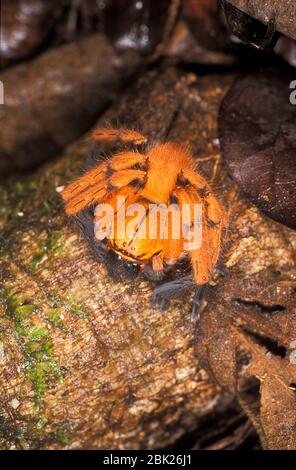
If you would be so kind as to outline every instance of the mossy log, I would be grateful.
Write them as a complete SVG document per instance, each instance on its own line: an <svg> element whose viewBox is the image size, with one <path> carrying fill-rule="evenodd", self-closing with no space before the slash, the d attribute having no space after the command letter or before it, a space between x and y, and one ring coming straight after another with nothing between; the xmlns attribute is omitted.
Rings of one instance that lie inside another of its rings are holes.
<svg viewBox="0 0 296 470"><path fill-rule="evenodd" d="M80 172L87 156L90 139L88 135L67 148L62 156L54 163L46 164L31 176L11 180L1 189L1 374L1 419L0 426L1 448L153 448L174 443L178 437L198 426L200 420L228 402L229 398L210 382L207 375L199 366L194 353L193 341L194 325L190 320L191 299L174 302L164 315L151 303L153 284L141 277L132 281L126 280L116 281L108 276L105 266L95 258L71 221L65 216L59 190ZM198 81L195 75L181 74L172 69L160 74L150 73L132 87L130 92L103 117L102 122L118 118L119 122L140 127L151 139L177 138L191 145L197 156L215 157L218 151L216 139L216 117L219 104L230 80L212 77Z"/></svg>
<svg viewBox="0 0 296 470"><path fill-rule="evenodd" d="M190 318L192 296L174 300L164 315L151 303L154 284L140 276L134 280L110 278L105 266L97 260L73 223L64 215L60 192L63 186L80 174L88 153L90 138L87 134L72 145L53 163L47 163L32 175L7 181L1 191L1 224L0 381L1 393L0 416L0 445L1 449L12 448L68 449L101 448L121 449L158 448L172 445L187 432L197 429L218 411L226 410L233 398L212 381L199 364L194 349L195 327ZM230 211L230 229L225 236L224 263L234 274L236 285L243 296L244 280L261 272L268 273L277 268L291 274L296 267L292 248L296 242L294 232L266 218L240 194L222 166L217 135L217 116L219 105L233 80L232 76L206 76L202 78L170 68L159 73L149 72L131 86L123 98L110 109L97 124L114 121L139 128L153 141L173 139L190 146L204 175L214 182L214 188ZM219 291L220 298L227 299L229 294L223 287ZM216 301L213 305L213 316L218 308ZM211 310L210 299L207 308Z"/></svg>

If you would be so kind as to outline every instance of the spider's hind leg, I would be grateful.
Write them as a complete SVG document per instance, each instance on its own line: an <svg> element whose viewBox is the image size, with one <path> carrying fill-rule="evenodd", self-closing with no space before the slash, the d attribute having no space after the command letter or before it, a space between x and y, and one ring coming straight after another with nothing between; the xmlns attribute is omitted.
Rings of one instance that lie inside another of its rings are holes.
<svg viewBox="0 0 296 470"><path fill-rule="evenodd" d="M161 312L165 311L168 307L171 299L175 298L183 294L189 290L195 287L195 290L192 309L190 317L191 321L195 320L200 308L202 304L203 297L205 293L207 288L206 284L197 286L194 281L192 276L188 275L177 280L171 281L158 286L154 290L152 303L158 305L159 305Z"/></svg>
<svg viewBox="0 0 296 470"><path fill-rule="evenodd" d="M219 276L225 277L225 268L226 270L225 266L221 260L220 260L216 263L215 268L215 269Z"/></svg>
<svg viewBox="0 0 296 470"><path fill-rule="evenodd" d="M189 275L173 281L170 281L158 286L154 289L152 303L155 305L159 305L161 311L164 311L169 306L170 300L177 297L187 291L195 285L192 275Z"/></svg>
<svg viewBox="0 0 296 470"><path fill-rule="evenodd" d="M190 317L191 321L195 321L197 318L197 316L201 307L203 298L206 290L207 290L207 284L203 284L205 285L196 286L195 294L194 295L193 304Z"/></svg>

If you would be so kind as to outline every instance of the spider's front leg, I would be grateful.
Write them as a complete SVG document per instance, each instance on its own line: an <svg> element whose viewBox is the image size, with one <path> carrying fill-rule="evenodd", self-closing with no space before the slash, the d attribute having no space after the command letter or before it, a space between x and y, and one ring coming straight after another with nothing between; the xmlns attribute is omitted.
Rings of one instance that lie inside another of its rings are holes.
<svg viewBox="0 0 296 470"><path fill-rule="evenodd" d="M144 182L146 175L146 159L145 155L135 152L121 152L114 155L110 160L105 162L90 170L83 175L64 189L62 196L66 204L65 209L68 215L74 215L86 207L99 202L105 199L109 196L125 186L130 185L133 187L139 186Z"/></svg>
<svg viewBox="0 0 296 470"><path fill-rule="evenodd" d="M103 143L103 142L112 144L117 142L126 144L130 143L136 145L141 145L147 142L146 137L139 132L131 129L119 128L109 128L100 128L93 130L92 137L94 141L99 143Z"/></svg>

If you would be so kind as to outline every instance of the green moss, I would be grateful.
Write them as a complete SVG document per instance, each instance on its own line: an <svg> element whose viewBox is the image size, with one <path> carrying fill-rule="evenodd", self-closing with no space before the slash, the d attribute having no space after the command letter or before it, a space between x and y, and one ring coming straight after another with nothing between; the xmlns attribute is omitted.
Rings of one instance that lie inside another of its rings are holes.
<svg viewBox="0 0 296 470"><path fill-rule="evenodd" d="M68 445L70 443L70 439L69 438L66 434L64 429L63 428L59 428L61 429L58 429L55 435L58 442L63 445Z"/></svg>
<svg viewBox="0 0 296 470"><path fill-rule="evenodd" d="M62 233L58 231L52 231L47 236L46 240L40 240L38 244L38 250L36 254L32 258L29 264L29 271L34 272L46 258L47 254L51 254L51 256L56 256L60 254L64 251L64 246L61 242Z"/></svg>
<svg viewBox="0 0 296 470"><path fill-rule="evenodd" d="M3 228L11 219L17 218L20 211L21 213L26 205L24 196L26 188L26 186L22 183L18 181L10 188L6 188L1 192L0 209L0 224Z"/></svg>
<svg viewBox="0 0 296 470"><path fill-rule="evenodd" d="M83 310L83 309L82 305L78 302L76 297L77 296L73 295L68 298L68 304L71 310L77 317L81 319L88 320L87 315Z"/></svg>
<svg viewBox="0 0 296 470"><path fill-rule="evenodd" d="M26 304L28 305L23 305L16 307L14 311L15 315L19 318L24 318L22 319L28 318L29 315L34 312L35 306L32 304Z"/></svg>
<svg viewBox="0 0 296 470"><path fill-rule="evenodd" d="M42 261L44 257L43 253L42 255L38 253L38 254L33 256L32 260L30 262L28 267L29 269L29 271L34 272L42 262Z"/></svg>
<svg viewBox="0 0 296 470"><path fill-rule="evenodd" d="M9 449L13 446L17 446L18 449L38 448L45 444L45 446L55 441L63 446L70 444L70 439L66 433L65 427L61 427L56 430L52 431L48 418L44 416L40 416L31 419L27 417L22 421L19 416L17 424L16 425L15 418L11 419L9 415L0 407L0 447L2 450Z"/></svg>
<svg viewBox="0 0 296 470"><path fill-rule="evenodd" d="M52 231L50 235L47 246L47 250L51 252L53 252L54 255L61 253L64 249L64 247L61 243L60 239L62 235L62 233L58 231Z"/></svg>
<svg viewBox="0 0 296 470"><path fill-rule="evenodd" d="M61 313L58 309L54 309L47 312L47 316L51 324L60 329L64 331L67 331L67 329L65 325L63 323L61 319Z"/></svg>
<svg viewBox="0 0 296 470"><path fill-rule="evenodd" d="M39 412L42 402L44 393L47 387L47 383L51 379L62 381L63 377L59 366L55 358L53 341L49 336L49 331L45 324L41 324L32 326L31 320L36 313L37 307L31 303L21 294L12 291L7 293L6 302L6 315L13 323L13 334L24 356L24 371L27 378L31 381L34 392L34 408L36 412Z"/></svg>
<svg viewBox="0 0 296 470"><path fill-rule="evenodd" d="M18 195L22 195L24 192L25 188L24 184L19 181L18 180L15 184L15 188L16 192Z"/></svg>
<svg viewBox="0 0 296 470"><path fill-rule="evenodd" d="M38 187L37 182L32 180L33 181L30 181L28 185L28 189L33 190L34 190L34 191L38 189Z"/></svg>
<svg viewBox="0 0 296 470"><path fill-rule="evenodd" d="M21 294L14 290L10 290L12 291L4 292L4 299L6 297L6 310L8 314L13 317L17 315L22 318L27 318L30 313L34 310L34 305L29 303L29 302L23 294Z"/></svg>
<svg viewBox="0 0 296 470"><path fill-rule="evenodd" d="M6 247L4 246L0 246L0 258L3 258L7 256L8 255L8 251Z"/></svg>
<svg viewBox="0 0 296 470"><path fill-rule="evenodd" d="M52 310L48 312L47 311L47 315L49 319L54 325L58 326L61 322L61 318L60 316L61 314L59 310L55 309L56 310Z"/></svg>
<svg viewBox="0 0 296 470"><path fill-rule="evenodd" d="M36 428L37 430L41 430L42 431L48 423L48 419L44 416L40 417L36 422Z"/></svg>
<svg viewBox="0 0 296 470"><path fill-rule="evenodd" d="M32 383L34 390L34 408L35 412L39 412L42 404L45 391L47 387L47 383L49 376L53 376L54 380L62 381L63 379L60 369L56 361L52 359L47 359L46 361L42 361L41 357L44 357L42 351L42 355L36 357L36 361L28 365L25 372L27 377Z"/></svg>
<svg viewBox="0 0 296 470"><path fill-rule="evenodd" d="M44 201L43 204L43 206L48 214L52 212L52 207L50 203L48 201Z"/></svg>
<svg viewBox="0 0 296 470"><path fill-rule="evenodd" d="M49 332L48 333L48 329L46 327L42 326L43 327L34 327L30 330L30 334L29 336L31 341L39 341L47 337Z"/></svg>

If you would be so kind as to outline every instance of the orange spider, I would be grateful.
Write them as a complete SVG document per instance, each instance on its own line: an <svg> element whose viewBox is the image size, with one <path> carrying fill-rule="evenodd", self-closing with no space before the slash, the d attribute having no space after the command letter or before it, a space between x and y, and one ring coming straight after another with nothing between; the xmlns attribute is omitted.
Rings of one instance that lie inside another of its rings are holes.
<svg viewBox="0 0 296 470"><path fill-rule="evenodd" d="M188 149L175 142L167 142L147 148L147 139L140 133L134 130L101 128L94 131L92 137L95 143L105 142L124 146L124 150L113 154L109 158L94 166L83 175L64 189L62 196L65 202L65 210L68 215L79 217L87 208L91 217L92 229L88 220L87 237L92 245L99 245L103 233L113 233L104 242L104 250L115 253L130 264L139 266L147 277L154 280L162 279L166 271L184 257L188 257L191 261L194 284L200 287L208 282L219 256L222 230L227 224L226 213L210 188L206 180L195 170L195 162ZM187 228L192 226L194 204L201 206L201 237L199 246L194 249L188 249L183 232L180 237L174 237L173 232L176 222L174 215L178 214L182 228L187 223ZM158 224L161 215L156 213L157 228L153 239L141 235L148 225L154 210L150 208L159 204L172 205L172 211L166 215L166 237L161 236ZM102 224L102 215L97 213L97 208L102 204L107 204L114 209L114 215L119 214L118 199L119 195L126 207L115 220L106 215ZM131 225L132 217L125 209L136 203L144 207L144 215ZM180 283L173 282L156 289L156 295L165 296L171 291L170 286L178 287ZM177 210L185 204L190 208L186 215ZM78 218L81 226L85 229L86 219Z"/></svg>

